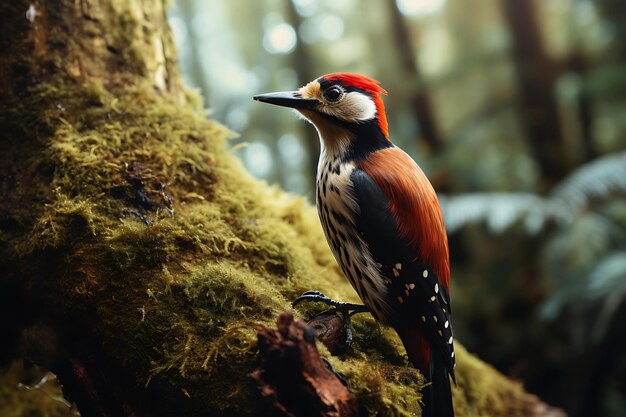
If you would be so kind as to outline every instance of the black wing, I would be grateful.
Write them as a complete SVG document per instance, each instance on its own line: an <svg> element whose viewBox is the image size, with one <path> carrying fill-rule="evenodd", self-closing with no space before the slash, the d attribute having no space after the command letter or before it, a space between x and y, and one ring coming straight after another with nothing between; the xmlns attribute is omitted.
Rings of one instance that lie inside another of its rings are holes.
<svg viewBox="0 0 626 417"><path fill-rule="evenodd" d="M369 175L361 169L354 169L351 175L354 196L357 203L359 212L355 214L355 222L382 274L386 279L391 311L386 321L396 328L414 324L420 328L432 347L448 366L449 371L452 375L455 362L451 324L449 320L450 311L448 294L438 281L430 265L418 259L418 250L410 247L400 233L397 221L389 209L389 201L382 191Z"/></svg>

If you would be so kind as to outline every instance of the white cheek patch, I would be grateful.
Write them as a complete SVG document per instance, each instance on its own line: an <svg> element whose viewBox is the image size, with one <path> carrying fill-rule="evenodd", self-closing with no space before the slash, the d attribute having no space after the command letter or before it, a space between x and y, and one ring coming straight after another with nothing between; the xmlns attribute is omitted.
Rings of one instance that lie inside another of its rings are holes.
<svg viewBox="0 0 626 417"><path fill-rule="evenodd" d="M376 106L371 97L367 95L357 92L347 92L341 101L337 103L319 106L319 110L325 113L345 121L355 123L373 119L376 115L377 111Z"/></svg>

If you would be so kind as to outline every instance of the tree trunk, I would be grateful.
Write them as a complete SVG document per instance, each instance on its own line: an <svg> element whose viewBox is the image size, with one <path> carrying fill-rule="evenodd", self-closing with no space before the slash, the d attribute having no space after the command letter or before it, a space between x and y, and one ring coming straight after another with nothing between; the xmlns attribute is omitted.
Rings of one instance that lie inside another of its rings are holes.
<svg viewBox="0 0 626 417"><path fill-rule="evenodd" d="M391 20L391 25L394 43L398 48L399 66L402 72L402 78L406 86L412 92L409 94L410 100L410 105L416 118L419 123L420 133L422 138L428 146L428 150L432 152L437 152L441 148L442 140L436 120L428 90L425 88L424 83L417 64L416 57L415 48L412 41L407 24L398 7L395 0L387 0L387 4Z"/></svg>
<svg viewBox="0 0 626 417"><path fill-rule="evenodd" d="M305 203L274 190L251 178L225 149L226 128L204 119L199 99L184 89L176 68L174 48L161 0L79 0L33 1L17 0L0 4L0 102L4 103L0 116L0 311L8 320L0 321L3 340L0 363L23 357L58 374L67 397L77 404L83 416L256 415L258 382L248 376L263 363L257 345L257 324L272 325L298 294L316 288L335 298L356 301L354 293L340 273L325 243L315 214ZM340 359L332 358L333 366L347 377L355 402L372 414L419 414L420 390L425 380L407 364L399 340L391 330L378 328L371 317L354 318L355 343ZM516 384L457 347L457 387L453 389L457 415L531 416L537 401Z"/></svg>
<svg viewBox="0 0 626 417"><path fill-rule="evenodd" d="M539 166L544 183L544 187L548 189L555 184L567 174L569 169L563 150L564 145L556 101L553 93L556 74L556 67L544 49L543 42L532 1L503 0L503 8L507 23L511 30L513 54L518 70L518 76L522 101L523 122L531 149Z"/></svg>

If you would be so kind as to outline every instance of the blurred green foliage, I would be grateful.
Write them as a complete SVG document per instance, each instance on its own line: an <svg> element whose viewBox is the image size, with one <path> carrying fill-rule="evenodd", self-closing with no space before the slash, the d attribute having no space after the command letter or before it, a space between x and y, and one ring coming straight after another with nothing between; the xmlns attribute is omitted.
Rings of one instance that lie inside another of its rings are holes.
<svg viewBox="0 0 626 417"><path fill-rule="evenodd" d="M214 117L242 135L232 141L232 148L252 173L295 193L312 195L319 142L312 127L284 112L257 105L250 98L255 93L294 89L327 72L357 71L379 79L390 94L385 100L393 141L412 155L424 169L440 194L450 236L456 328L460 339L471 349L506 373L519 378L544 399L567 410L570 416L622 416L626 414L626 356L622 350L626 333L626 116L626 5L622 0L371 0L175 0L168 14L176 35L182 71L189 84L200 89Z"/></svg>

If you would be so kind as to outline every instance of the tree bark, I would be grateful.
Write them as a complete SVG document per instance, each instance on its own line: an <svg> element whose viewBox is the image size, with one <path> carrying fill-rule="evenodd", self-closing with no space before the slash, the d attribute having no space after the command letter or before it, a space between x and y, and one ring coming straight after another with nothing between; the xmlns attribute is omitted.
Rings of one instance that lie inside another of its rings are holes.
<svg viewBox="0 0 626 417"><path fill-rule="evenodd" d="M198 99L183 88L161 0L79 0L35 1L17 0L0 4L0 103L0 284L1 317L0 333L5 341L0 352L0 364L20 357L45 367L59 376L66 396L77 404L83 416L188 416L211 415L246 416L258 414L258 387L248 375L263 362L257 346L257 324L272 325L294 298L305 290L318 289L333 297L356 302L354 292L340 273L327 247L312 208L251 178L225 147L226 128L205 119ZM380 415L418 414L423 377L408 365L399 340L391 330L378 328L371 317L354 318L355 344L332 363L349 380L350 390L361 410ZM457 346L457 387L453 390L457 415L526 416L531 397L517 385Z"/></svg>
<svg viewBox="0 0 626 417"><path fill-rule="evenodd" d="M283 313L278 320L278 331L263 325L259 327L259 348L264 360L261 367L252 373L251 377L257 382L261 392L269 406L267 412L273 414L287 416L329 416L343 416L348 417L358 415L355 403L346 387L335 373L324 363L315 346L315 333L302 321L294 321L291 313Z"/></svg>

